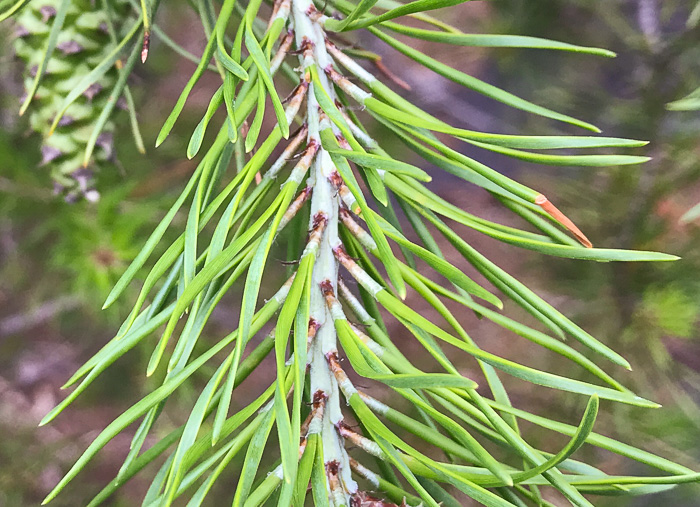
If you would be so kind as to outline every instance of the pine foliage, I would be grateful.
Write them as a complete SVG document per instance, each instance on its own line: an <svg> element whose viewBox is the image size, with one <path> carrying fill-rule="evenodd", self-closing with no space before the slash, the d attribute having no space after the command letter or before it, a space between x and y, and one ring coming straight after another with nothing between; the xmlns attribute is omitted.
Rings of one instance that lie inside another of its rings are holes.
<svg viewBox="0 0 700 507"><path fill-rule="evenodd" d="M549 505L539 488L554 488L573 506L592 506L588 495L643 495L700 479L691 469L592 431L601 403L619 403L652 410L659 406L629 390L615 376L631 366L618 353L585 331L484 255L454 229L453 222L501 242L516 256L521 249L582 261L674 261L674 255L596 247L547 197L455 149L460 142L520 161L557 166L602 167L643 163L642 141L599 136L596 126L528 101L453 68L399 40L396 36L457 46L532 48L610 57L610 51L524 36L468 34L429 15L427 11L461 1L328 0L277 0L273 5L225 0L219 6L206 1L196 3L208 42L198 65L157 138L164 143L197 82L213 61L222 80L188 143L187 157L200 159L192 178L104 303L108 307L145 273L139 297L118 333L65 383L74 390L41 422L51 422L110 365L138 345L153 347L146 372L163 382L118 417L98 435L45 501L53 500L113 438L138 422L129 453L118 475L89 504L100 504L150 463L160 463L143 505L170 505L182 497L199 506L236 457L243 457L230 492L234 506L315 504L320 506L457 505L465 497L487 506ZM589 131L586 135L515 135L476 131L445 123L394 92L377 68L360 64L379 60L376 54L347 44L348 33L361 29L441 76L503 104ZM498 356L480 347L446 305L447 300L571 363L570 376L562 376ZM491 194L532 227L524 229L503 225L467 212L429 190L430 174L388 149L390 138L431 165ZM506 388L514 379L588 400L576 427L514 407ZM156 427L168 399L196 374L210 371L185 423L164 436ZM657 470L642 477L613 476L572 456L584 445L598 447ZM203 336L213 310L237 283L243 290L237 327L213 342ZM147 57L157 3L142 1L140 21L116 45L131 56ZM267 387L248 405L239 404L240 384L270 356L274 363ZM541 449L519 431L523 421L568 438L556 454ZM286 238L290 277L268 294L273 247ZM486 382L481 386L463 375L451 359L456 353L478 365ZM442 319L434 323L403 302L408 290L421 297ZM408 356L403 344L414 339L434 360L435 368ZM186 227L172 244L162 240L178 212L187 215ZM537 329L511 319L502 310L518 305L538 321ZM383 384L414 409L403 412L401 403L379 401L372 393ZM104 57L88 75L103 79L116 63L119 51ZM480 284L450 260L455 251L490 284ZM73 105L90 79L83 78L62 100ZM222 126L210 126L218 109L226 112ZM403 331L389 333L385 320L400 323ZM372 137L365 124L378 126L380 134ZM425 453L414 441L422 440L433 449ZM281 91L286 81L293 91L285 98Z"/></svg>

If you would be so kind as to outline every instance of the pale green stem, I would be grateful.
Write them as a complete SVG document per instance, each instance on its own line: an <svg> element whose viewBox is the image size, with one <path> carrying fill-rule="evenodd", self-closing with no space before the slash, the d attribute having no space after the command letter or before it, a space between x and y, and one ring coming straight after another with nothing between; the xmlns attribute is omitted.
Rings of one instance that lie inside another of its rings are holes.
<svg viewBox="0 0 700 507"><path fill-rule="evenodd" d="M312 274L310 309L310 317L320 326L312 342L309 354L311 391L312 396L319 391L325 394L327 398L320 427L324 458L327 464L335 462L338 466L338 481L328 481L329 502L336 507L350 504L350 496L357 491L357 483L352 479L349 458L344 448L343 441L336 429L336 424L343 420L339 388L326 360L326 354L337 351L337 337L332 318L328 310L319 286L323 282L330 282L335 292L338 286L338 264L332 249L338 242L338 197L328 178L337 170L328 153L320 148L314 161L308 183L313 189L311 201L311 229L317 214L323 214L329 220L322 236ZM326 68L332 61L326 51L324 32L319 24L311 19L308 13L313 12L313 5L310 0L292 0L291 18L294 24L297 48L307 48L300 57L302 77L310 66L314 65L320 69ZM320 143L320 126L319 107L311 83L307 99L308 143ZM333 86L327 79L324 73L320 71L319 75L322 86L331 97L335 97Z"/></svg>

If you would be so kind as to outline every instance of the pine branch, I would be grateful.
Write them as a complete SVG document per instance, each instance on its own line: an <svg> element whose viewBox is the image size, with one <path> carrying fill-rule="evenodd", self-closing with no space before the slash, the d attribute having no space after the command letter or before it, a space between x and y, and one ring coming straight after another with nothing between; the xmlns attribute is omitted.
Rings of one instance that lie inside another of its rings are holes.
<svg viewBox="0 0 700 507"><path fill-rule="evenodd" d="M133 309L116 335L65 384L79 386L41 422L53 420L113 362L163 327L145 373L165 372L162 385L137 402L102 431L44 502L54 499L110 440L136 421L141 421L120 474L90 504L98 505L149 464L167 455L145 498L145 505L171 505L182 496L199 506L232 460L246 449L233 496L233 506L303 505L309 493L317 506L458 505L454 491L487 506L507 506L541 502L539 486L553 487L575 506L591 506L586 494L646 494L700 478L688 468L592 432L601 399L651 409L659 406L631 392L593 359L560 340L570 335L598 358L628 369L630 364L480 253L445 222L446 218L509 245L559 257L603 261L674 261L676 257L660 253L597 248L575 224L544 195L447 146L445 137L525 162L592 167L643 163L648 158L627 153L646 142L598 136L508 135L470 130L441 121L393 91L355 59L369 54L361 48L340 49L340 34L365 27L376 38L440 75L512 107L596 132L593 125L532 103L450 67L391 37L386 31L457 46L526 47L610 56L610 51L527 37L466 34L424 13L430 9L461 3L420 0L409 3L333 0L328 5L304 0L276 0L266 18L261 0L241 4L226 0L218 13L205 1L200 12L209 43L155 142L165 142L196 83L214 60L222 81L188 143L187 157L203 155L191 180L109 296L104 306L112 305L148 264L149 270ZM363 123L369 116L425 161L489 191L539 232L507 226L470 214L429 190L430 174L390 154L385 138L371 136ZM446 298L590 372L592 381L549 373L481 349L445 304ZM584 396L589 400L579 426L571 426L513 407L502 374L535 385ZM142 452L170 396L206 364L216 366L183 425ZM609 475L572 457L583 444L601 447L672 475L630 478ZM213 343L203 343L204 328L217 305L237 281L244 279L238 328ZM290 238L289 279L259 308L274 244L307 229L306 240ZM118 46L145 60L150 33L160 34L149 2L141 2L141 18ZM275 365L269 387L243 409L236 401L241 382L271 354ZM523 419L571 439L554 455L531 444L518 428ZM476 362L483 373L486 390L462 374L442 348L445 343ZM443 251L436 232L499 291L499 296L467 276ZM83 85L109 72L121 52L115 50L88 73L62 103L69 106ZM368 394L379 383L409 402L421 420ZM428 372L402 348L406 337L414 337L440 367ZM518 322L500 312L510 301L522 307L556 337ZM434 308L444 322L433 322L403 302L409 289ZM163 235L188 202L186 227L174 242L164 245ZM205 145L205 133L219 108L227 112L213 142ZM410 445L409 434L446 453L447 462ZM294 89L285 100L278 92L280 69ZM395 202L420 240L407 239ZM386 317L404 326L403 336L387 332ZM415 28L399 21L409 15L433 28ZM261 470L262 457L280 457L269 470ZM454 289L432 280L428 268L449 281ZM257 337L269 323L273 331L257 345ZM264 133L265 118L275 118L274 128ZM357 291L341 280L341 275L357 281ZM372 387L356 386L355 375L367 380ZM350 458L350 445L367 454ZM278 446L269 443L274 426ZM377 458L377 472L365 459Z"/></svg>

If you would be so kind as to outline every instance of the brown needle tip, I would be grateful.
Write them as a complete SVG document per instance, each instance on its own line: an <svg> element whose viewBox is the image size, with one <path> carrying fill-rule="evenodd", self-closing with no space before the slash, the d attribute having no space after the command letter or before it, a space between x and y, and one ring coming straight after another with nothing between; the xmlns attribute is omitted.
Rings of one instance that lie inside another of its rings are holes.
<svg viewBox="0 0 700 507"><path fill-rule="evenodd" d="M587 248L593 248L593 244L577 226L542 194L539 194L535 199L535 203L573 234L578 241Z"/></svg>

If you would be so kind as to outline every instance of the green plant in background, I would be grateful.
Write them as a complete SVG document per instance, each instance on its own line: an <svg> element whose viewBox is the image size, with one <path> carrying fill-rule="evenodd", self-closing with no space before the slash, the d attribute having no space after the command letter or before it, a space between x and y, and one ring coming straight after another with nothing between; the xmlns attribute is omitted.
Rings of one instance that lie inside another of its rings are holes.
<svg viewBox="0 0 700 507"><path fill-rule="evenodd" d="M113 158L113 142L114 126L112 114L121 96L132 117L132 125L138 148L144 151L135 116L133 100L125 81L135 62L134 56L124 62L114 59L106 66L103 62L113 54L120 57L122 48L117 46L117 38L132 22L131 38L141 26L130 19L128 4L122 1L102 0L95 6L87 0L48 0L38 2L18 2L3 15L0 20L26 4L15 17L17 37L14 44L16 53L25 63L25 94L19 114L30 112L31 128L43 136L42 153L42 166L50 167L56 193L65 195L66 200L73 201L84 197L91 201L98 200L99 194L95 188L94 176L101 166Z"/></svg>
<svg viewBox="0 0 700 507"><path fill-rule="evenodd" d="M67 205L53 196L51 190L44 187L47 175L31 171L39 158L23 147L23 156L14 155L11 143L17 139L0 141L0 159L13 161L12 166L6 168L1 179L0 216L6 217L3 223L4 244L0 256L0 277L3 293L13 293L13 309L5 308L15 315L24 306L32 313L31 307L66 298L97 319L114 326L114 320L131 308L120 304L106 313L98 311L94 301L104 300L124 270L139 252L139 244L146 240L160 213L167 208L172 196L162 191L145 199L135 197L134 183L102 179L109 184L109 189L97 203L86 202ZM17 305L26 297L26 303ZM140 180L145 185L149 181Z"/></svg>
<svg viewBox="0 0 700 507"><path fill-rule="evenodd" d="M586 236L544 196L446 145L447 138L515 159L556 166L595 167L641 163L647 158L624 153L645 142L596 136L531 136L494 134L455 127L435 118L391 90L356 61L369 53L346 47L348 34L363 28L393 48L448 79L511 107L598 133L597 127L532 103L447 66L395 38L394 34L457 46L535 48L612 56L608 51L530 37L467 34L426 14L429 10L462 2L426 0L410 2L279 0L269 8L259 0L243 4L225 0L218 9L208 1L196 4L208 42L195 72L158 136L157 145L166 140L192 89L214 59L221 81L186 150L189 159L204 151L191 180L108 296L105 307L114 304L151 261L135 305L114 339L87 361L66 384L75 388L41 423L51 422L111 364L147 338L159 333L146 373L163 379L160 385L114 420L93 442L44 501L53 500L109 441L139 420L128 455L117 477L91 501L98 505L150 463L161 463L143 505L170 505L180 497L189 497L189 505L200 505L233 459L245 452L233 493L233 506L303 505L308 496L316 505L461 505L454 495L491 506L552 505L541 497L540 487L552 487L575 506L592 505L584 495L638 495L661 491L680 483L700 480L691 469L593 432L600 401L650 408L659 406L631 392L586 355L562 340L568 336L610 368L631 367L623 357L582 329L470 245L446 220L452 221L507 244L553 256L594 261L673 261L675 256L652 252L593 248ZM382 138L391 134L427 162L491 193L540 232L505 226L466 212L427 189L428 173L384 151ZM567 377L533 368L482 350L445 305L448 300L574 363L577 373ZM578 427L561 423L512 406L501 374L534 384L589 398ZM141 2L141 18L108 55L67 94L62 111L114 66L122 51L146 57L157 3ZM169 398L210 365L216 365L183 424L158 439L156 424ZM662 476L612 476L571 456L586 443L656 468ZM199 340L212 313L238 280L244 282L238 328L211 344ZM434 234L438 234L506 298L535 317L552 336L505 316L501 299L447 260ZM239 385L271 355L275 373L268 388L244 406ZM286 239L289 276L273 294L264 294L263 279L270 283L272 250L277 238ZM554 454L529 443L518 427L524 421L568 437L568 442ZM365 381L392 389L410 404L412 411L384 403L359 385ZM480 366L486 384L482 388L461 374L451 358L456 353ZM444 319L437 325L404 303L408 286ZM430 365L408 358L401 344L411 337L435 360ZM163 240L181 208L188 219L176 240ZM382 137L372 138L363 125L367 116L383 127ZM205 136L217 110L227 113L215 136ZM389 333L384 317L400 322L403 331ZM407 17L421 23L422 29L393 20ZM401 214L418 241L405 236ZM285 100L278 71L289 81ZM149 434L158 441L145 450ZM442 281L427 276L431 269ZM264 118L276 120L269 129Z"/></svg>

